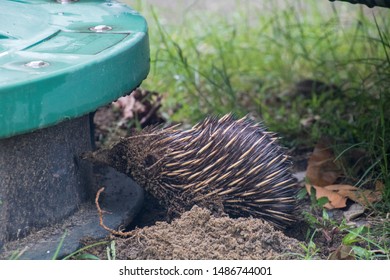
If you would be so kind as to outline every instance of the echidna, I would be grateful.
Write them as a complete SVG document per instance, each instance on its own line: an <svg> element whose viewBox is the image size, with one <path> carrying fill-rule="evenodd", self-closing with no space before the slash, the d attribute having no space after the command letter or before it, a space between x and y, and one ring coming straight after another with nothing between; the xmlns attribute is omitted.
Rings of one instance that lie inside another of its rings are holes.
<svg viewBox="0 0 390 280"><path fill-rule="evenodd" d="M274 134L266 131L262 124L256 123L245 117L236 121L232 115L228 114L219 119L215 117L209 117L187 130L180 130L173 127L164 128L158 127L150 127L138 132L133 136L124 138L109 148L99 150L87 156L94 161L104 163L131 177L142 187L173 212L180 213L190 209L194 204L218 211L222 211L233 217L246 216L251 216L264 219L282 228L292 223L295 219L294 212L296 204L295 196L297 191L296 182L289 170L291 163L281 147L276 143L277 139Z"/></svg>

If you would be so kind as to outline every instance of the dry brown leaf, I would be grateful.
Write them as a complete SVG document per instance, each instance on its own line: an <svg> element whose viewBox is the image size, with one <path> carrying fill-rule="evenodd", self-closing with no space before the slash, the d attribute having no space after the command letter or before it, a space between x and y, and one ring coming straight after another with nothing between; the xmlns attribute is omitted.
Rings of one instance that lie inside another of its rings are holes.
<svg viewBox="0 0 390 280"><path fill-rule="evenodd" d="M333 253L331 253L328 259L331 260L354 260L356 259L354 255L354 253L351 246L344 245L340 245Z"/></svg>
<svg viewBox="0 0 390 280"><path fill-rule="evenodd" d="M133 91L131 94L126 96L120 97L117 101L113 102L113 105L121 109L123 118L124 120L131 119L133 118L135 114L142 113L146 110L145 106L135 98L134 93Z"/></svg>
<svg viewBox="0 0 390 280"><path fill-rule="evenodd" d="M343 195L346 193L358 190L358 188L351 185L341 184L333 184L335 185L330 185L323 187L325 188L332 191L336 191Z"/></svg>
<svg viewBox="0 0 390 280"><path fill-rule="evenodd" d="M368 206L373 203L376 202L380 201L382 199L381 192L368 190L365 190L361 191L359 190L348 194L348 198L364 206Z"/></svg>
<svg viewBox="0 0 390 280"><path fill-rule="evenodd" d="M316 198L318 199L322 197L324 197L328 198L329 202L324 205L325 208L330 209L338 208L342 208L346 207L346 202L347 198L341 195L335 191L327 189L323 187L306 184L306 188L308 193L310 194L311 187L313 187L316 191Z"/></svg>
<svg viewBox="0 0 390 280"><path fill-rule="evenodd" d="M340 170L334 162L335 158L332 150L327 143L323 140L318 142L314 149L314 150L308 161L308 165L306 173L306 176L310 183L317 186L325 186L333 184L336 180L341 174Z"/></svg>
<svg viewBox="0 0 390 280"><path fill-rule="evenodd" d="M116 101L112 103L114 107L118 108L122 112L122 117L119 122L121 125L127 122L127 120L134 119L136 118L139 122L142 128L143 127L150 125L163 123L165 120L156 112L160 109L162 101L162 97L159 93L136 88L130 95L124 96L120 98Z"/></svg>
<svg viewBox="0 0 390 280"><path fill-rule="evenodd" d="M366 190L362 190L356 187L349 185L330 185L325 187L326 189L334 191L337 191L340 195L350 199L364 206L368 206L371 203L379 201L381 199L381 195L380 192L376 191Z"/></svg>
<svg viewBox="0 0 390 280"><path fill-rule="evenodd" d="M324 187L317 186L313 186L316 190L316 198L327 197L330 202L323 206L328 209L339 208L344 208L346 205L346 199L348 198L356 202L365 207L374 202L381 201L381 193L377 191L365 190L361 190L356 187L350 185L337 184L333 185L329 185ZM312 185L306 184L306 189L310 195L310 189Z"/></svg>

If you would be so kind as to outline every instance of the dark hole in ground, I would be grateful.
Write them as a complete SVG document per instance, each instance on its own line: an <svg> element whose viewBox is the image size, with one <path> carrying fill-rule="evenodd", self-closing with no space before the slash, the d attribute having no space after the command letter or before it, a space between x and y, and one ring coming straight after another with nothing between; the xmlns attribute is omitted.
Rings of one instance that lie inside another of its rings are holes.
<svg viewBox="0 0 390 280"><path fill-rule="evenodd" d="M167 221L167 209L159 203L159 201L148 193L145 193L144 202L142 207L139 213L131 223L126 227L126 231L130 231L136 228L141 228L154 225L158 221Z"/></svg>

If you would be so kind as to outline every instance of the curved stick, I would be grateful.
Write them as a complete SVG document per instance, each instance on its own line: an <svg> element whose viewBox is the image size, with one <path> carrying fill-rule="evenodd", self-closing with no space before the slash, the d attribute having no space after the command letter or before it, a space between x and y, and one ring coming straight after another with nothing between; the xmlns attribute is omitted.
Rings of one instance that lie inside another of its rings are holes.
<svg viewBox="0 0 390 280"><path fill-rule="evenodd" d="M134 236L134 232L133 231L125 232L117 231L106 226L103 221L103 211L100 206L99 203L99 199L100 195L104 190L105 188L103 187L98 190L98 191L95 198L95 204L98 212L99 218L99 225L103 228L108 231L112 234L121 236L123 237Z"/></svg>

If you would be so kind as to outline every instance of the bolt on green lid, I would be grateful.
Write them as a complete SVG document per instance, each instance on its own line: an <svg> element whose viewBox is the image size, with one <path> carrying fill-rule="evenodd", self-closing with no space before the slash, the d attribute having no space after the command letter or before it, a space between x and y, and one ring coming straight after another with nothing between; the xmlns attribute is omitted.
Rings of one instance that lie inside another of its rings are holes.
<svg viewBox="0 0 390 280"><path fill-rule="evenodd" d="M148 75L150 62L147 24L144 18L128 6L114 1L82 0L34 0L15 1L7 0L2 2L0 12L0 138L4 138L57 124L62 121L81 116L93 111L99 107L105 105L136 88Z"/></svg>

